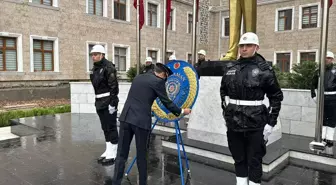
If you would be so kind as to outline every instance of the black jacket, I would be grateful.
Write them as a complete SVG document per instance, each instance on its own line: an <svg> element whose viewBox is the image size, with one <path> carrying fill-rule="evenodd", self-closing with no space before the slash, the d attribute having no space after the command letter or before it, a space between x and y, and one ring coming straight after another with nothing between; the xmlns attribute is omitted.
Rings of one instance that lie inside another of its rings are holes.
<svg viewBox="0 0 336 185"><path fill-rule="evenodd" d="M220 94L222 101L222 105L225 103L225 96L229 96L230 99L251 101L258 100L263 100L266 93L270 103L269 109L267 109L265 105L255 106L249 106L230 104L227 106L222 106L226 122L228 128L237 131L260 130L264 128L265 124L268 124L272 126L276 125L278 116L281 108L281 102L283 99L283 94L277 80L273 70L261 55L257 54L253 57L245 59L242 58L235 62L229 63L227 67L224 71L224 76L223 74L220 90Z"/></svg>
<svg viewBox="0 0 336 185"><path fill-rule="evenodd" d="M336 66L332 64L328 64L330 65L326 65L325 75L324 84L324 90L325 92L329 92L336 91ZM311 96L312 98L316 97L316 94L315 89L317 89L318 85L319 74L319 70L316 70L312 80L311 89ZM329 95L324 97L327 100L336 100L336 95Z"/></svg>
<svg viewBox="0 0 336 185"><path fill-rule="evenodd" d="M105 97L101 98L96 98L95 105L97 110L105 109L107 109L109 104L117 109L119 100L118 97L119 90L117 78L117 72L112 62L108 61L107 59L103 58L100 62L95 62L90 75L90 79L94 89L96 95L107 93L109 92L110 96Z"/></svg>
<svg viewBox="0 0 336 185"><path fill-rule="evenodd" d="M151 64L147 66L148 65L146 65L143 71L142 72L142 73L146 73L153 72L154 66L154 64Z"/></svg>
<svg viewBox="0 0 336 185"><path fill-rule="evenodd" d="M141 74L136 77L133 81L126 101L123 109L119 118L120 121L135 125L143 129L150 130L152 121L151 110L152 105L155 99L159 97L164 106L174 114L174 115L179 116L181 113L181 108L178 107L168 98L165 85L165 80L158 77L153 73L144 73L146 74Z"/></svg>

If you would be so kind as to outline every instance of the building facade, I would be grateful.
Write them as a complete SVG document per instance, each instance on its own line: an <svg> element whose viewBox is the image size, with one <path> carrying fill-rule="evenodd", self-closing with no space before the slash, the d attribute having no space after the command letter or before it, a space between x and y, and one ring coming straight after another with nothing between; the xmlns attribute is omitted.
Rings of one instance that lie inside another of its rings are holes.
<svg viewBox="0 0 336 185"><path fill-rule="evenodd" d="M320 36L321 32L321 20L322 12L320 0L258 0L257 13L257 31L260 41L260 53L268 60L273 62L273 64L278 66L283 72L289 72L294 64L306 61L319 61ZM222 54L225 54L228 48L229 34L229 14L228 7L229 5L227 1L222 1L220 8L214 7L210 10L211 14L210 23L213 27L220 22L221 27L217 29L213 29L209 30L210 40L209 45L210 55L214 58L218 57ZM334 3L329 10L329 22L328 45L328 49L336 54L336 6Z"/></svg>
<svg viewBox="0 0 336 185"><path fill-rule="evenodd" d="M73 1L51 0L1 0L0 23L0 80L1 84L34 82L35 81L88 80L92 62L89 52L93 45L100 44L106 48L107 52L106 57L115 64L121 76L125 75L126 71L136 63L136 10L133 6L133 0L85 0ZM261 47L260 53L268 60L272 61L280 67L282 71L290 71L293 64L308 60L317 61L319 57L321 18L322 13L320 0L258 0L258 10L257 33L260 39ZM229 38L229 0L201 0L197 33L197 50L206 49L208 59L216 60L227 51ZM168 46L167 58L171 54L175 54L178 59L191 61L192 23L192 6L193 0L173 0L172 6L173 8L171 22L167 30ZM162 52L163 0L145 0L145 24L141 32L141 59L143 63L146 56L151 56L155 62L162 62ZM336 5L333 5L330 10L328 49L336 53L336 24Z"/></svg>

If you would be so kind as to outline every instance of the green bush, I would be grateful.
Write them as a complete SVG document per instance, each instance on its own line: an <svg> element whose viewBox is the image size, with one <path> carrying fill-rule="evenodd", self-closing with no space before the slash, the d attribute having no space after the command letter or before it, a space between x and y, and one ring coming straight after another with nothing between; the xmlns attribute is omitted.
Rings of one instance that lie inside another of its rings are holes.
<svg viewBox="0 0 336 185"><path fill-rule="evenodd" d="M305 62L303 62L299 64L295 64L292 69L293 71L293 72L288 78L288 83L291 88L296 89L310 89L312 81L312 79L317 68L318 67L316 62L311 61L307 62L309 61Z"/></svg>
<svg viewBox="0 0 336 185"><path fill-rule="evenodd" d="M128 72L127 70L127 75L129 82L132 82L135 77L136 77L137 73L137 65L134 66L129 68ZM140 68L140 75L141 73L145 68L145 65L141 65Z"/></svg>
<svg viewBox="0 0 336 185"><path fill-rule="evenodd" d="M274 67L275 72L281 88L302 89L310 89L311 84L313 76L317 68L318 67L316 62L310 61L306 61L299 64L295 64L292 69L293 71L292 73L284 72L280 72L279 68L275 66Z"/></svg>
<svg viewBox="0 0 336 185"><path fill-rule="evenodd" d="M69 105L63 105L65 106L61 106L46 108L38 108L27 110L16 110L5 112L0 113L0 127L10 126L10 120L13 119L28 117L38 116L47 115L51 115L61 113L71 112L71 106Z"/></svg>

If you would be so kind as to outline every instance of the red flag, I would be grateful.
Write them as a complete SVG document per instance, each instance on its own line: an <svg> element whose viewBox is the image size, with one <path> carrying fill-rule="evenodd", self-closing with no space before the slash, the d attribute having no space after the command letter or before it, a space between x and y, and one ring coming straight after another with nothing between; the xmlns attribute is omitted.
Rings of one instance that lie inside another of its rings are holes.
<svg viewBox="0 0 336 185"><path fill-rule="evenodd" d="M332 6L333 2L333 0L329 0L329 8Z"/></svg>
<svg viewBox="0 0 336 185"><path fill-rule="evenodd" d="M144 14L144 5L143 0L139 0L139 5L140 3L139 8L140 8L139 11L139 29L141 30L145 21ZM135 9L137 9L137 0L134 0L133 6L134 4Z"/></svg>
<svg viewBox="0 0 336 185"><path fill-rule="evenodd" d="M197 8L196 13L197 11L196 16L196 22L198 22L198 18L199 10L199 0L197 0L197 5L196 3Z"/></svg>
<svg viewBox="0 0 336 185"><path fill-rule="evenodd" d="M167 27L170 23L170 17L171 19L170 15L171 11L172 11L171 4L171 0L167 0L166 3L167 1L166 8L166 21Z"/></svg>

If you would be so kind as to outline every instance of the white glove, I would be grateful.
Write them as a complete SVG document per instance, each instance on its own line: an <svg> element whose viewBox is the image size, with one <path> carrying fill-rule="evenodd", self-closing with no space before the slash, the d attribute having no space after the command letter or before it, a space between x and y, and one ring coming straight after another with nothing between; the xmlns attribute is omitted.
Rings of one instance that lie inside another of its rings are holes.
<svg viewBox="0 0 336 185"><path fill-rule="evenodd" d="M317 97L314 97L313 99L316 104L317 101Z"/></svg>
<svg viewBox="0 0 336 185"><path fill-rule="evenodd" d="M267 141L269 136L271 135L273 128L273 127L267 124L266 124L264 128L263 134L264 136L264 140Z"/></svg>
<svg viewBox="0 0 336 185"><path fill-rule="evenodd" d="M113 107L109 105L108 110L109 108L109 113L112 114L115 112L116 112L116 111L115 107Z"/></svg>

